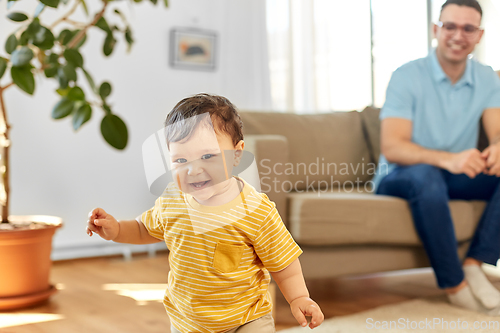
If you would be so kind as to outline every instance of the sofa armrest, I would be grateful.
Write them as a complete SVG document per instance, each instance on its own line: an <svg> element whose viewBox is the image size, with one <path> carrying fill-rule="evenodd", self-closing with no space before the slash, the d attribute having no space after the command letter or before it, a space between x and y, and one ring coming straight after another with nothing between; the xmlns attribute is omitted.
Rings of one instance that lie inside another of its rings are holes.
<svg viewBox="0 0 500 333"><path fill-rule="evenodd" d="M291 183L288 181L288 177L284 172L286 164L289 160L288 140L285 136L277 135L245 135L245 149L254 155L259 174L261 189L276 205L278 212L286 226L288 218L287 195L290 190Z"/></svg>

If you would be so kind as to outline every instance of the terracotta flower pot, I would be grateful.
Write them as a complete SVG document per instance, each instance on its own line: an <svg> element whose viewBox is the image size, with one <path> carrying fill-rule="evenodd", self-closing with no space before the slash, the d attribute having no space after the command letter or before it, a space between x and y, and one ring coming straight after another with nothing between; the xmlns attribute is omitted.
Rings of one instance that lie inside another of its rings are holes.
<svg viewBox="0 0 500 333"><path fill-rule="evenodd" d="M52 295L57 290L49 282L49 277L51 261L52 238L57 228L62 227L62 221L59 217L47 216L12 216L8 218L16 228L9 230L0 230L0 310L9 310L29 306L40 303Z"/></svg>

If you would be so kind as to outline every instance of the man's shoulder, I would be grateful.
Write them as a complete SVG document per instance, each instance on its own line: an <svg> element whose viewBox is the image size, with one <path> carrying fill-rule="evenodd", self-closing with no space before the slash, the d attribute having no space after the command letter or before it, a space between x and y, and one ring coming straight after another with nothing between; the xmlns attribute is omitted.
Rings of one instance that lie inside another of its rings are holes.
<svg viewBox="0 0 500 333"><path fill-rule="evenodd" d="M424 80L430 76L430 73L428 69L427 58L420 58L406 63L397 68L392 74L391 81L398 86L402 85L405 86L412 85L416 82Z"/></svg>
<svg viewBox="0 0 500 333"><path fill-rule="evenodd" d="M474 74L474 75L479 82L482 82L488 85L489 85L498 80L499 79L497 74L493 69L491 66L483 64L478 61L474 59L470 60Z"/></svg>

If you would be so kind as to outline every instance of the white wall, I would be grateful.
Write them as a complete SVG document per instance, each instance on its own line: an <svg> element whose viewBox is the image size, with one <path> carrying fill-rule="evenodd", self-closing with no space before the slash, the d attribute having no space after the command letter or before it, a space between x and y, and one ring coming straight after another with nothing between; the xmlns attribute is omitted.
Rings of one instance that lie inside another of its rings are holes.
<svg viewBox="0 0 500 333"><path fill-rule="evenodd" d="M89 238L85 232L87 214L94 206L102 207L119 219L134 218L154 204L155 197L149 193L144 173L141 155L142 142L161 127L166 114L181 98L200 92L209 92L226 96L241 109L265 109L270 107L269 87L267 71L265 28L265 0L170 0L170 9L148 3L135 4L123 3L116 4L129 16L136 42L130 54L126 54L124 41L120 40L112 56L106 59L100 52L104 34L97 30L90 33L88 41L82 49L86 65L97 83L108 80L113 84L113 92L109 99L115 112L126 121L130 134L128 148L121 152L109 147L101 137L99 130L102 111L94 107L93 118L77 134L73 132L69 119L55 121L50 118L50 111L58 99L55 82L37 78L36 93L32 98L15 87L5 91L6 105L12 127L11 170L11 215L36 214L56 215L63 218L65 225L56 235L54 243L54 258L66 258L88 254L109 253L115 250L101 248L111 245L95 237ZM170 28L176 26L216 30L219 37L217 71L203 72L171 69L168 65L168 38ZM2 45L14 25L5 19L5 0L0 5L0 56L6 56ZM49 8L42 16L42 24L50 23L68 9L57 12ZM31 13L36 3L15 4L18 9L29 8ZM97 10L97 0L88 1L91 9ZM8 74L0 82L3 86L11 80Z"/></svg>
<svg viewBox="0 0 500 333"><path fill-rule="evenodd" d="M499 45L498 40L500 29L500 23L498 19L500 12L500 0L480 0L479 2L482 8L483 12L482 24L485 30L484 34L480 43L476 48L476 54L481 62L490 66L495 70L500 70L500 43Z"/></svg>

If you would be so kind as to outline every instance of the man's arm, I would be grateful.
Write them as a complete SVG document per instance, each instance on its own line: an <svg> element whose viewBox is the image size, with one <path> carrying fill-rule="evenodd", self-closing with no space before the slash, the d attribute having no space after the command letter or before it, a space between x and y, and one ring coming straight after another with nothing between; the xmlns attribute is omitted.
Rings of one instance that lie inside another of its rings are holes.
<svg viewBox="0 0 500 333"><path fill-rule="evenodd" d="M435 166L439 168L445 169L455 174L464 173L471 178L484 171L486 166L484 158L481 157L481 153L476 149L472 149L457 153L453 153L428 149L416 144L411 141L412 133L412 121L400 118L387 118L382 120L381 127L381 152L389 162L401 165L405 165L426 164Z"/></svg>
<svg viewBox="0 0 500 333"><path fill-rule="evenodd" d="M482 154L482 157L486 159L486 166L488 170L488 175L493 175L500 176L500 108L488 108L483 113L483 126L487 136L490 144L488 148L486 148Z"/></svg>
<svg viewBox="0 0 500 333"><path fill-rule="evenodd" d="M412 132L412 121L401 118L387 118L381 121L381 151L389 162L404 165L411 165L423 163L432 165L441 168L445 168L445 162L449 157L450 153L446 152L427 149L411 142Z"/></svg>
<svg viewBox="0 0 500 333"><path fill-rule="evenodd" d="M483 111L483 126L490 143L490 145L500 143L500 108L490 108Z"/></svg>

